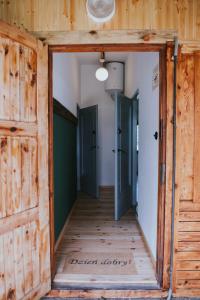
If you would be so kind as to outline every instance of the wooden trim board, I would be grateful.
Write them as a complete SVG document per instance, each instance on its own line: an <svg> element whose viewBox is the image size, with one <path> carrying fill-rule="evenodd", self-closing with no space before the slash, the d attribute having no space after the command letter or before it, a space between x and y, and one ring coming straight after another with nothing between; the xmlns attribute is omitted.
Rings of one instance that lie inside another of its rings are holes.
<svg viewBox="0 0 200 300"><path fill-rule="evenodd" d="M48 83L49 81L48 90L48 96L49 100L48 105L48 110L49 132L49 162L48 160L49 168L49 201L50 221L50 248L51 270L51 279L53 280L56 271L55 254L55 249L54 251L55 243L55 237L54 216L54 179L53 150L53 55L50 51L49 53L48 66Z"/></svg>
<svg viewBox="0 0 200 300"><path fill-rule="evenodd" d="M71 216L74 210L76 205L76 201L75 201L71 209L69 214L68 215L64 225L55 244L55 248L54 248L55 250L54 251L56 252L59 246L60 242L61 242L65 232L66 228L69 223Z"/></svg>
<svg viewBox="0 0 200 300"><path fill-rule="evenodd" d="M103 43L105 44L86 44L83 45L81 44L52 45L49 45L49 51L53 53L56 52L56 53L77 52L129 52L159 52L163 49L165 48L165 44L136 44L107 44Z"/></svg>
<svg viewBox="0 0 200 300"><path fill-rule="evenodd" d="M75 124L76 126L78 122L78 121L76 117L65 107L58 101L54 98L53 101L53 112L61 116L66 119L66 120L71 122Z"/></svg>
<svg viewBox="0 0 200 300"><path fill-rule="evenodd" d="M11 25L8 23L4 21L0 20L0 34L5 37L8 38L9 38L20 43L33 49L36 51L38 46L37 43L37 39L32 35L28 33L24 30L23 32L20 28L20 30L16 27Z"/></svg>
<svg viewBox="0 0 200 300"><path fill-rule="evenodd" d="M57 297L62 298L76 298L95 299L120 299L141 298L162 298L167 297L167 292L158 289L158 290L109 290L83 290L79 289L81 290L51 290L47 295L48 298L53 298Z"/></svg>
<svg viewBox="0 0 200 300"><path fill-rule="evenodd" d="M144 45L149 44L162 44L168 41L173 41L177 35L177 31L173 30L145 30L147 29L141 30L124 30L93 30L87 31L89 30L73 31L54 31L56 32L48 31L45 32L37 31L32 32L35 36L51 45L65 45L76 44L80 45L91 44L95 44L98 46L101 44L126 44L131 43L136 45L144 43Z"/></svg>
<svg viewBox="0 0 200 300"><path fill-rule="evenodd" d="M151 261L154 268L155 271L156 269L156 262L155 258L154 258L152 253L151 248L150 248L146 238L143 230L139 222L138 218L137 218L139 230L140 230L142 238L144 242L146 248L150 255Z"/></svg>

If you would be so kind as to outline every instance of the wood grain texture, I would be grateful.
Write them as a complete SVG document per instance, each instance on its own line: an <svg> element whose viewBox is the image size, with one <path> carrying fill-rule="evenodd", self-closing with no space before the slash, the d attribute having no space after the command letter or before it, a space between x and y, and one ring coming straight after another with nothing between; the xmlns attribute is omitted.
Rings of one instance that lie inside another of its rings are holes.
<svg viewBox="0 0 200 300"><path fill-rule="evenodd" d="M50 256L50 239L49 216L49 196L48 157L49 154L48 149L48 46L43 44L42 42L38 41L38 53L37 70L38 76L37 87L38 103L37 107L38 125L38 180L37 178L38 186L39 219L40 237L39 243L40 251L40 275L42 286L41 284L40 295L43 295L48 290L50 290L51 284Z"/></svg>
<svg viewBox="0 0 200 300"><path fill-rule="evenodd" d="M178 151L177 160L179 161L179 165L177 167L178 177L177 181L179 194L180 194L180 199L187 200L193 199L193 181L194 167L193 163L194 153L194 94L194 57L192 54L188 54L179 56L178 70L177 81L177 143Z"/></svg>
<svg viewBox="0 0 200 300"><path fill-rule="evenodd" d="M114 194L112 188L112 193L107 190L102 191L100 200L96 200L84 195L80 196L74 208L66 227L62 240L59 245L56 252L57 268L54 280L54 284L58 284L77 285L81 286L88 285L107 285L118 284L122 285L141 284L157 285L154 268L152 263L150 254L146 246L136 220L131 210L118 221L114 221ZM124 260L129 261L124 269L118 263L113 265L103 263L107 258L119 261ZM97 260L98 267L94 264L71 264L70 261L76 259L82 260L87 259L87 261ZM109 209L107 204L110 204Z"/></svg>
<svg viewBox="0 0 200 300"><path fill-rule="evenodd" d="M195 52L194 59L194 69L195 67L194 76L194 104L195 108L194 113L194 124L195 128L194 137L194 186L193 184L194 192L194 197L193 195L194 202L200 202L200 179L199 181L200 175L200 157L199 153L200 145L200 121L199 123L200 117L200 67L200 54L199 52Z"/></svg>
<svg viewBox="0 0 200 300"><path fill-rule="evenodd" d="M0 102L0 165L1 179L0 201L0 299L38 299L50 290L49 218L48 195L48 112L47 59L47 47L40 42L36 43L34 38L12 26L7 25L0 21L0 56L1 74L0 79L1 83Z"/></svg>
<svg viewBox="0 0 200 300"><path fill-rule="evenodd" d="M168 295L166 291L158 290L118 290L114 289L108 290L89 290L85 289L87 290L82 289L84 290L51 290L50 294L49 292L47 296L47 297L52 298L62 298L60 299L72 298L79 299L77 298L94 299L104 298L107 299L134 299L134 298L138 299L139 298L146 299L160 298L164 298Z"/></svg>
<svg viewBox="0 0 200 300"><path fill-rule="evenodd" d="M168 31L173 30L177 32L181 40L190 41L200 40L200 29L199 22L200 16L199 12L200 4L200 0L180 0L176 1L172 0L165 1L161 0L139 0L135 1L129 0L116 0L116 11L114 17L108 22L104 24L96 24L88 18L84 0L24 0L13 0L9 1L3 0L0 4L0 18L5 21L30 31L41 32L93 31L105 30L103 31L116 30L151 30L150 36L154 36L157 30Z"/></svg>
<svg viewBox="0 0 200 300"><path fill-rule="evenodd" d="M47 139L48 135L47 114L47 71L45 67L47 63L47 48L26 33L23 33L1 21L0 32L1 39L0 48L0 66L3 71L0 75L0 81L2 88L0 92L0 122L1 148L0 165L2 189L0 191L0 218L4 219L23 213L23 207L39 207L39 217L34 217L35 223L31 224L26 220L19 224L21 229L26 225L33 233L25 248L25 253L31 253L34 260L34 273L37 274L39 262L41 278L43 285L40 291L35 286L39 283L32 276L26 275L30 282L23 283L21 251L14 255L14 249L19 248L26 236L19 230L9 228L0 237L0 297L21 297L27 290L26 298L36 299L50 288L49 272L48 183L48 158ZM55 30L50 35L49 39L53 44L58 39L61 43L65 34L65 42L70 35L70 43L74 42L74 36L77 43L91 41L103 41L108 43L118 41L122 30L126 31L125 38L120 40L121 44L125 41L135 41L144 42L144 30L151 28L146 33L150 38L150 42L156 41L157 36L162 42L172 38L177 29L180 37L186 43L190 43L198 47L200 36L200 5L199 0L169 1L154 1L150 8L149 1L126 1L126 5L121 5L118 0L117 16L110 23L97 28L86 19L85 23L81 21L85 18L84 10L79 9L79 20L74 13L77 3L63 2L52 1L45 5L45 1L19 1L19 6L13 0L9 2L3 0L0 4L3 8L0 12L1 18L21 26L21 16L25 20L27 28L33 31L37 30L40 38L44 32ZM179 79L177 105L177 113L178 125L177 129L179 145L178 150L178 171L176 199L177 203L176 218L175 281L176 295L199 295L200 287L200 281L196 271L200 260L199 235L200 229L198 187L198 151L199 147L198 134L198 96L198 86L194 83L199 81L198 67L199 63L199 54L193 54L194 48L190 54L185 54L180 57L178 73ZM171 123L172 77L173 63L171 59L172 52L168 55L167 84L167 163L166 178L167 182L165 216L165 242L163 286L167 287L168 283L169 251L170 239L171 159L171 151L172 127ZM35 195L32 199L28 196L25 202L20 183L25 176L17 171L23 162L25 174L30 174L31 170L33 175L29 178L25 188L26 192ZM43 168L38 171L38 166L34 163L27 166L27 160L37 161ZM66 33L67 23L66 18L70 19L69 28L77 31ZM139 13L136 18L130 18L129 13L142 12L143 19ZM15 259L4 262L5 253ZM26 274L30 274L30 260L26 264ZM64 17L60 18L54 12L63 10ZM153 32L164 28L164 33L158 36ZM13 281L15 272L20 274L18 282ZM34 236L38 229L40 233L38 242ZM27 146L30 151L29 158L25 158ZM39 144L35 145L35 139L39 132ZM64 31L57 39L56 31ZM41 261L37 261L38 253L40 248ZM49 12L39 17L37 12ZM149 12L153 11L154 18L149 18ZM35 189L38 178L42 179L40 183ZM116 35L109 33L112 29L116 30ZM90 28L98 31L90 34ZM79 31L81 27L85 30L83 34ZM190 273L178 273L183 271L190 271ZM52 17L52 5L55 9ZM44 66L39 70L40 63ZM58 27L61 21L63 27ZM53 25L49 24L53 18ZM35 75L38 84L35 84ZM36 98L38 94L40 101ZM24 152L24 156L19 154ZM139 25L142 29L138 30Z"/></svg>
<svg viewBox="0 0 200 300"><path fill-rule="evenodd" d="M200 287L199 267L200 257L200 216L199 193L199 106L199 72L200 58L199 53L180 54L178 61L177 103L177 165L176 192L176 200L178 208L175 215L176 221L175 235L176 239L175 252L175 283L177 295L192 295L192 289L196 290L195 294Z"/></svg>
<svg viewBox="0 0 200 300"><path fill-rule="evenodd" d="M172 131L173 129L172 124L173 108L172 110L173 92L173 62L172 60L173 48L171 44L167 44L166 63L166 103L167 101L166 108L167 113L166 124L166 175L165 173L166 179L165 204L165 221L164 244L164 253L163 276L163 287L168 289L169 285L169 274L170 254L171 232L171 206L172 184L172 135L173 135Z"/></svg>
<svg viewBox="0 0 200 300"><path fill-rule="evenodd" d="M101 30L95 31L97 30L85 31L82 30L78 31L66 31L68 32L62 31L55 32L50 31L46 32L41 31L37 32L33 32L34 36L35 36L42 40L47 42L50 45L58 46L67 45L94 44L92 45L99 44L137 44L141 44L145 45L152 44L161 44L167 41L172 41L176 35L176 31L170 30L165 32L158 30L154 32L151 30L142 30L120 29L118 30ZM195 43L196 47L200 46Z"/></svg>

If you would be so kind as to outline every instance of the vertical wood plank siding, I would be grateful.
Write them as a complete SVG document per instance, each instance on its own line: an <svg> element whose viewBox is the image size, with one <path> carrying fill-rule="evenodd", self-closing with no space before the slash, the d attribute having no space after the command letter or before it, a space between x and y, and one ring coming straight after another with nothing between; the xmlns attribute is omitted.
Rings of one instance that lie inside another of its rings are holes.
<svg viewBox="0 0 200 300"><path fill-rule="evenodd" d="M0 3L0 19L16 25L29 31L39 31L43 32L60 31L80 31L103 30L107 31L112 30L152 30L154 31L159 30L168 31L173 30L177 31L180 39L190 41L200 40L200 0L116 0L116 12L112 20L103 24L96 24L88 18L85 5L85 0L9 0L11 1L3 0Z"/></svg>
<svg viewBox="0 0 200 300"><path fill-rule="evenodd" d="M200 205L199 201L200 197L199 183L200 179L199 172L199 167L200 138L199 125L200 120L199 116L200 96L199 92L200 72L200 56L198 52L191 54L180 54L178 60L177 97L177 165L176 188L175 223L175 263L174 282L178 294L180 289L186 290L193 289L200 293L200 271L199 267L200 263Z"/></svg>

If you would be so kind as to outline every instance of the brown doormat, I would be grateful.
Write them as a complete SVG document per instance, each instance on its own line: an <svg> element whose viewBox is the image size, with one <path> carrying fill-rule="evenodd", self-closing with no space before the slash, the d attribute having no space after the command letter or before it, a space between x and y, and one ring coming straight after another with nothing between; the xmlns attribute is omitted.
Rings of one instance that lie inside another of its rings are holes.
<svg viewBox="0 0 200 300"><path fill-rule="evenodd" d="M63 270L62 272L66 274L66 273L71 274L82 274L111 275L133 275L137 274L137 272L134 261L132 253L105 253L83 252L70 252L66 258Z"/></svg>

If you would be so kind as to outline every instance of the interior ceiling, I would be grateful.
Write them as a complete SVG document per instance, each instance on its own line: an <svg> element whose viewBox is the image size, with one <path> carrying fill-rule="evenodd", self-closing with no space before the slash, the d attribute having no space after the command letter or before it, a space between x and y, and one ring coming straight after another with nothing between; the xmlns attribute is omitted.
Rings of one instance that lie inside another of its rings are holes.
<svg viewBox="0 0 200 300"><path fill-rule="evenodd" d="M81 53L74 53L81 65L82 64L99 64L100 52L83 52ZM127 58L129 53L127 52L105 52L105 56L106 60L110 61L111 60L116 60L120 61L125 62Z"/></svg>

